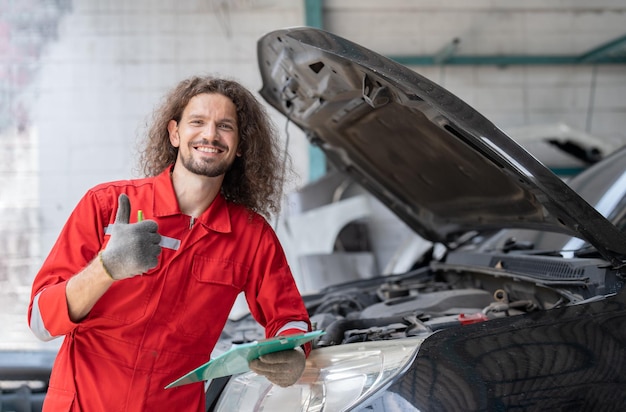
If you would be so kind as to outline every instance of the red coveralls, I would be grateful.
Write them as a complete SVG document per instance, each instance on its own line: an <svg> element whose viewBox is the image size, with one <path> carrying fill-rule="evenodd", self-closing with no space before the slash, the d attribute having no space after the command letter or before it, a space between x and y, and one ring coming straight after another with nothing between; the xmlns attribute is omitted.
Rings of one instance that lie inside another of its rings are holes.
<svg viewBox="0 0 626 412"><path fill-rule="evenodd" d="M86 193L73 212L34 281L29 312L29 323L36 335L43 339L66 335L54 365L44 411L202 411L204 407L203 383L190 384L165 390L167 384L208 360L238 294L243 291L253 316L265 329L267 337L310 331L309 318L276 235L264 218L240 206L228 203L220 194L200 217L194 220L180 212L168 170L157 177L101 184ZM67 280L86 266L106 244L109 238L105 229L115 221L118 194L127 193L131 203L131 224L136 217L138 208L143 210L145 218L155 220L163 237L158 266L143 275L115 282L96 304L84 320L74 324L69 318L65 290Z"/></svg>

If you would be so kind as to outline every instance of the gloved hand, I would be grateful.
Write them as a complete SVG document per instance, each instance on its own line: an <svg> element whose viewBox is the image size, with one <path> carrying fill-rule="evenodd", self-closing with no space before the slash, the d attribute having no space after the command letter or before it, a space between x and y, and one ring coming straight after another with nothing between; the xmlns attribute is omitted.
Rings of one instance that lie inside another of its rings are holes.
<svg viewBox="0 0 626 412"><path fill-rule="evenodd" d="M299 347L292 350L287 350L275 352L261 356L260 358L249 361L249 366L251 370L260 375L264 376L273 383L282 387L291 386L300 378L304 370L306 361L304 351Z"/></svg>
<svg viewBox="0 0 626 412"><path fill-rule="evenodd" d="M130 202L126 194L120 194L118 201L118 208L110 239L105 250L101 252L102 264L111 277L116 280L132 277L147 271L158 264L158 256L161 251L159 244L161 237L157 232L158 226L154 220L147 220L129 225L130 211Z"/></svg>

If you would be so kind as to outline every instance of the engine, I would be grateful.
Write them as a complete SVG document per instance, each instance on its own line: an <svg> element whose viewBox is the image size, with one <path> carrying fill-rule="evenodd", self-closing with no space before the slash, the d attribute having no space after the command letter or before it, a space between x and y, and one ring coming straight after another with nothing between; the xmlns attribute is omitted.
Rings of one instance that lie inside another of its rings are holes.
<svg viewBox="0 0 626 412"><path fill-rule="evenodd" d="M541 305L530 298L519 299L508 292L512 288L505 282L500 282L500 287L493 285L489 288L484 288L486 283L479 274L438 274L427 268L420 271L402 276L381 279L382 283L352 285L347 288L338 287L308 302L314 328L327 331L316 344L321 347L356 342L397 339L488 320L496 317L513 316L539 309Z"/></svg>

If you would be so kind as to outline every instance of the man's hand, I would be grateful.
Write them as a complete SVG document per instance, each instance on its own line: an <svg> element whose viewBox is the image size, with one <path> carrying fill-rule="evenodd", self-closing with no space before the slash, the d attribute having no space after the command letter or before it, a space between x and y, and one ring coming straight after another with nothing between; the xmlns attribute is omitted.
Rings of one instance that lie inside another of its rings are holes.
<svg viewBox="0 0 626 412"><path fill-rule="evenodd" d="M273 383L282 387L292 386L301 376L305 367L305 355L303 349L299 347L292 350L285 350L264 355L249 362L250 369L260 375L264 376Z"/></svg>
<svg viewBox="0 0 626 412"><path fill-rule="evenodd" d="M157 232L158 226L154 220L146 220L133 224L129 224L130 212L130 202L126 194L120 194L118 201L118 208L115 222L111 231L111 237L106 248L101 254L102 264L109 275L116 280L127 278L143 273L154 267L158 264L158 256L161 251L159 244L161 237Z"/></svg>

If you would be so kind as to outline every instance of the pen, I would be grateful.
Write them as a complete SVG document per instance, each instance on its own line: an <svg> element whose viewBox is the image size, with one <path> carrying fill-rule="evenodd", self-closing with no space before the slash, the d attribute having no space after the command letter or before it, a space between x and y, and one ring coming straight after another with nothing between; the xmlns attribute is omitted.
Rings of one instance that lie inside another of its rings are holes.
<svg viewBox="0 0 626 412"><path fill-rule="evenodd" d="M143 212L142 210L138 210L137 215L137 222L139 222L143 221Z"/></svg>

